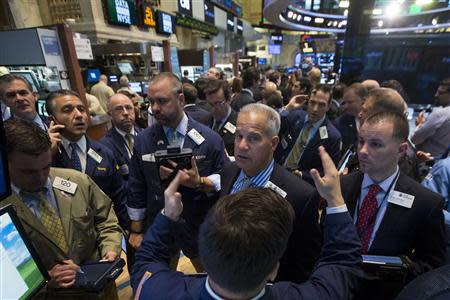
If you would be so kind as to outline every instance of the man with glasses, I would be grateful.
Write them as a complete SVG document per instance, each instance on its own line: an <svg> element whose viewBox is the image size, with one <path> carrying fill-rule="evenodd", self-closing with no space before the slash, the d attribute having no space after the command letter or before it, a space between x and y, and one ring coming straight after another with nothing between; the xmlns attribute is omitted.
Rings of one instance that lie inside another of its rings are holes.
<svg viewBox="0 0 450 300"><path fill-rule="evenodd" d="M211 128L221 136L224 142L227 153L230 157L234 155L234 140L236 128L237 113L230 107L230 94L227 82L219 80L210 80L205 90L206 98L207 102L210 104L213 117L209 125Z"/></svg>
<svg viewBox="0 0 450 300"><path fill-rule="evenodd" d="M432 157L437 157L443 154L450 143L450 77L441 81L435 95L437 105L427 119L425 118L423 110L416 119L416 129L411 139L416 146L417 150L430 153Z"/></svg>
<svg viewBox="0 0 450 300"><path fill-rule="evenodd" d="M6 74L0 77L0 96L3 100L10 110L10 118L17 118L34 123L43 130L47 132L48 127L38 114L36 110L36 102L38 98L38 94L34 92L29 82L21 76L12 74Z"/></svg>
<svg viewBox="0 0 450 300"><path fill-rule="evenodd" d="M155 217L164 206L163 188L161 181L170 177L176 168L176 163L172 164L172 168L162 166L158 168L155 159L155 152L159 150L182 148L192 148L193 158L191 162L192 168L185 172L190 175L182 181L179 191L185 201L182 217L185 221L181 229L182 235L177 246L182 249L184 254L191 258L197 258L197 236L198 228L209 209L214 203L209 196L216 191L220 190L220 180L219 173L225 161L224 145L219 135L214 132L209 128L187 117L183 109L185 102L181 81L174 74L165 72L158 75L149 82L148 95L153 115L157 122L136 137L130 165L128 211L132 221L131 225L130 244L137 249L141 244L146 228L152 224Z"/></svg>

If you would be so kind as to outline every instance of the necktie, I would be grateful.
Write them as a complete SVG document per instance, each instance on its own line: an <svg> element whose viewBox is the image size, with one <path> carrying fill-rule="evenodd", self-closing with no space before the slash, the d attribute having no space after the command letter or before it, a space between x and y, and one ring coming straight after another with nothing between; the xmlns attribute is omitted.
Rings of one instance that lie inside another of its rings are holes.
<svg viewBox="0 0 450 300"><path fill-rule="evenodd" d="M176 130L172 128L169 128L167 131L167 137L168 141L171 146L178 146L180 143L178 138L178 134Z"/></svg>
<svg viewBox="0 0 450 300"><path fill-rule="evenodd" d="M219 122L215 120L214 119L214 123L212 128L215 132L219 132L220 126L220 122Z"/></svg>
<svg viewBox="0 0 450 300"><path fill-rule="evenodd" d="M48 231L55 241L60 249L62 249L66 253L69 251L68 246L60 217L58 216L53 208L47 200L45 196L44 192L40 191L42 192L28 193L39 200L40 220L45 229Z"/></svg>
<svg viewBox="0 0 450 300"><path fill-rule="evenodd" d="M362 254L367 253L369 246L370 238L372 234L374 227L378 206L376 196L381 189L379 185L373 184L369 187L369 191L363 200L359 211L357 223L356 225L358 234L361 240L362 248Z"/></svg>
<svg viewBox="0 0 450 300"><path fill-rule="evenodd" d="M308 122L306 123L295 143L284 164L284 168L285 167L289 169L298 169L298 163L300 159L302 153L307 143L308 137L309 137L309 133L312 127L312 123Z"/></svg>
<svg viewBox="0 0 450 300"><path fill-rule="evenodd" d="M125 135L128 149L131 157L132 153L133 155L134 140L133 136L129 133Z"/></svg>
<svg viewBox="0 0 450 300"><path fill-rule="evenodd" d="M82 168L81 167L81 162L77 152L77 144L75 143L70 143L70 147L72 148L71 156L70 160L71 159L72 168L81 172Z"/></svg>
<svg viewBox="0 0 450 300"><path fill-rule="evenodd" d="M241 184L237 187L236 192L237 192L247 189L251 184L251 177L249 177L245 176L242 180L241 178Z"/></svg>

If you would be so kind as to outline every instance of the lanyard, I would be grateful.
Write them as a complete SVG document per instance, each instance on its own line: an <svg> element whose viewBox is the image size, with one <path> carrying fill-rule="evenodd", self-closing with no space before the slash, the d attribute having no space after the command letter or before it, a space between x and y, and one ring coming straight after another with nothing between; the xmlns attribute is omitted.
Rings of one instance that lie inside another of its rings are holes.
<svg viewBox="0 0 450 300"><path fill-rule="evenodd" d="M397 173L393 181L392 181L381 202L377 207L376 213L374 214L362 231L363 235L375 222L378 214L380 209L384 203L390 196L392 188L394 188L398 180L400 173L399 169L398 171L397 169ZM356 204L355 214L355 218L354 219L356 224L359 217L359 215L361 196L360 196Z"/></svg>

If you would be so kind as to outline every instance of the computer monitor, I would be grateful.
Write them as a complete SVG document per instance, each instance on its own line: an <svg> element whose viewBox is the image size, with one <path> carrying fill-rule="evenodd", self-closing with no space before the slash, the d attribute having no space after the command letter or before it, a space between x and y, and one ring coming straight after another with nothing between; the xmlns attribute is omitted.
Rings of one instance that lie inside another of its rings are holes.
<svg viewBox="0 0 450 300"><path fill-rule="evenodd" d="M49 278L48 272L42 264L26 234L12 206L10 205L0 209L0 274L4 274L0 278L0 299L31 299L47 282Z"/></svg>
<svg viewBox="0 0 450 300"><path fill-rule="evenodd" d="M129 62L119 62L118 61L117 66L119 70L122 74L127 75L132 74L134 71L134 69L131 63Z"/></svg>
<svg viewBox="0 0 450 300"><path fill-rule="evenodd" d="M100 79L100 69L98 68L89 68L87 72L87 82L89 83L98 82Z"/></svg>
<svg viewBox="0 0 450 300"><path fill-rule="evenodd" d="M0 118L0 200L2 200L9 196L11 193L11 191L9 179L8 167L6 155L6 139L5 137L3 123L2 118Z"/></svg>
<svg viewBox="0 0 450 300"><path fill-rule="evenodd" d="M142 93L142 89L141 82L129 82L129 85L132 90L136 93Z"/></svg>
<svg viewBox="0 0 450 300"><path fill-rule="evenodd" d="M39 115L45 118L48 117L48 113L47 113L45 105L46 101L47 100L42 99L38 99L36 103L37 103L37 111Z"/></svg>

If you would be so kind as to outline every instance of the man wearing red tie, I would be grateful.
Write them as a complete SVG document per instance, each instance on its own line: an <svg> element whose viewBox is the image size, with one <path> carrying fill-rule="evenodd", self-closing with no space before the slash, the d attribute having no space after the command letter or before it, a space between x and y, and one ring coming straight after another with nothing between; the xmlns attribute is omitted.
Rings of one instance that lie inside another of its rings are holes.
<svg viewBox="0 0 450 300"><path fill-rule="evenodd" d="M353 217L362 245L362 254L393 256L400 256L407 267L407 280L426 272L443 264L445 259L446 240L444 223L442 210L443 200L441 196L421 187L418 183L400 172L398 166L398 160L404 155L407 148L408 126L407 120L403 115L392 112L381 112L368 117L360 128L359 134L358 153L361 171L343 177L341 181L342 191L350 213ZM366 280L366 286L362 288L360 297L354 299L392 299L401 289L405 281L401 282L378 275L375 281L372 275L370 279Z"/></svg>

